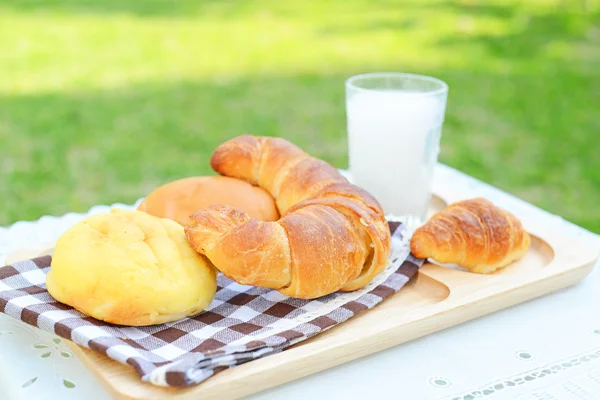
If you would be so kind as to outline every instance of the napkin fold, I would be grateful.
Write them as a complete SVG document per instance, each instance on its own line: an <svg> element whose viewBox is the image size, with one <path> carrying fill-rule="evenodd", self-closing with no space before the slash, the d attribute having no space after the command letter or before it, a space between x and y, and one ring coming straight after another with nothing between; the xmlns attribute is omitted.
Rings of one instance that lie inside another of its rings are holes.
<svg viewBox="0 0 600 400"><path fill-rule="evenodd" d="M222 370L282 351L290 346L319 334L373 307L402 288L417 271L424 261L410 255L407 229L402 223L389 222L392 238L392 249L389 263L385 270L363 289L347 293L335 293L313 300L297 299L285 296L274 290L240 285L219 273L217 291L214 299L206 311L194 317L159 325L143 327L127 327L110 324L87 316L68 306L56 301L46 290L45 279L51 265L51 255L19 262L0 268L0 311L25 322L103 354L116 361L133 367L142 380L160 386L193 386Z"/></svg>

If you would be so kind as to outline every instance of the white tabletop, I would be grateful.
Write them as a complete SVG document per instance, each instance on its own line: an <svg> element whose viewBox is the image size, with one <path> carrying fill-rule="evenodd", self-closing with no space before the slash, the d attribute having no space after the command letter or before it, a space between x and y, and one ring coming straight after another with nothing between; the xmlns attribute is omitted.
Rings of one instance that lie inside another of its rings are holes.
<svg viewBox="0 0 600 400"><path fill-rule="evenodd" d="M600 269L596 268L584 281L573 287L463 324L252 396L251 400L340 398L349 399L380 398L467 400L476 398L538 400L600 399ZM0 314L0 399L110 399L109 395L59 338ZM446 166L437 165L434 188L450 186L464 197L482 196L511 211L536 217L544 224L560 227L600 248L600 240L598 236ZM7 228L0 228L0 266L10 251L27 245L54 240L72 224L89 214L106 211L108 206L95 206L87 214L68 214L62 217L46 217L34 222L19 222ZM119 207L135 207L118 204Z"/></svg>

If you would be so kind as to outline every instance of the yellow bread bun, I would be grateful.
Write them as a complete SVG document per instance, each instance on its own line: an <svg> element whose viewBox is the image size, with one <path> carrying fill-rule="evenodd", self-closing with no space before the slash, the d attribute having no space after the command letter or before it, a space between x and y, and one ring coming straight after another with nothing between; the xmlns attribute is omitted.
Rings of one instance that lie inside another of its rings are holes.
<svg viewBox="0 0 600 400"><path fill-rule="evenodd" d="M145 198L139 206L139 210L158 217L171 219L186 227L191 221L188 217L195 212L213 205L227 205L244 211L253 217L265 221L275 221L279 219L279 214L274 200L271 195L261 188L238 179L221 176L203 176L186 178L171 182L156 189Z"/></svg>
<svg viewBox="0 0 600 400"><path fill-rule="evenodd" d="M182 226L171 220L154 217L143 212L113 209L110 213L90 216L76 224L63 234L57 242L52 259L51 269L46 279L47 290L55 299L99 320L121 325L139 326L157 324L176 320L199 313L209 305L216 293L216 270L208 260L194 251L188 243Z"/></svg>

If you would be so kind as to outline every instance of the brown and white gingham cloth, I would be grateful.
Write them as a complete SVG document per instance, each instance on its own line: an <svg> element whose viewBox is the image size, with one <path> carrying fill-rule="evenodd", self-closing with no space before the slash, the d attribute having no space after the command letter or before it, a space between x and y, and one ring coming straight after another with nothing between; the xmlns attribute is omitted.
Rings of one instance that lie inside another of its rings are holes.
<svg viewBox="0 0 600 400"><path fill-rule="evenodd" d="M45 280L52 258L48 256L20 262L0 268L0 311L25 322L99 352L121 363L133 366L143 381L162 386L191 386L199 383L221 370L282 351L291 345L314 336L349 319L358 313L373 307L405 285L422 264L422 260L416 259L410 254L404 225L390 221L392 236L392 254L388 268L367 287L356 292L336 293L313 300L304 300L287 297L274 290L240 285L219 274L216 296L208 309L200 315L175 322L145 327L126 327L109 324L87 316L53 299L46 289Z"/></svg>

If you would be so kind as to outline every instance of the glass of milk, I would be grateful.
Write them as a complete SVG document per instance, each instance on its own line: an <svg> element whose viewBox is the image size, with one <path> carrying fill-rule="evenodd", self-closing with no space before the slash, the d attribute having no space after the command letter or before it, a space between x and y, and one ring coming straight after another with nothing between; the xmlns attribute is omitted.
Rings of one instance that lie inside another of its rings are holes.
<svg viewBox="0 0 600 400"><path fill-rule="evenodd" d="M443 81L431 77L401 73L370 73L354 76L346 81L346 103L349 152L349 170L353 183L365 189L379 201L386 214L408 218L409 223L421 223L425 221L431 196L431 186L434 169L439 154L441 133L445 112L448 87Z"/></svg>

